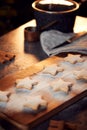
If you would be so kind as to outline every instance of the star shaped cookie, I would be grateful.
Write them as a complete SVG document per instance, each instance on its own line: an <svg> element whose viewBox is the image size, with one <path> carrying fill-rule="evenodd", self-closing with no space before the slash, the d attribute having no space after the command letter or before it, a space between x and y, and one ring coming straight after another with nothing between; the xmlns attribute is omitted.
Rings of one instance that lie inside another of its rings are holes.
<svg viewBox="0 0 87 130"><path fill-rule="evenodd" d="M81 69L83 70L75 71L74 72L74 73L76 77L76 79L82 79L87 80L87 69Z"/></svg>
<svg viewBox="0 0 87 130"><path fill-rule="evenodd" d="M0 102L7 102L8 100L8 95L11 93L4 91L0 91Z"/></svg>
<svg viewBox="0 0 87 130"><path fill-rule="evenodd" d="M16 83L16 88L23 88L31 90L33 87L33 86L37 84L37 82L32 79L28 78L30 77L26 77L23 79L17 79L15 83Z"/></svg>
<svg viewBox="0 0 87 130"><path fill-rule="evenodd" d="M38 96L32 96L27 99L27 103L24 104L24 107L30 108L34 110L38 110L40 106L48 107L47 106L47 101L43 99L41 95L36 95Z"/></svg>
<svg viewBox="0 0 87 130"><path fill-rule="evenodd" d="M63 67L57 66L57 64L52 64L54 65L51 65L47 67L43 70L43 73L50 74L54 76L59 72L61 72L65 69L61 68Z"/></svg>
<svg viewBox="0 0 87 130"><path fill-rule="evenodd" d="M70 62L72 64L74 64L78 62L83 62L84 61L81 57L81 55L78 55L68 54L68 56L64 58L64 60Z"/></svg>
<svg viewBox="0 0 87 130"><path fill-rule="evenodd" d="M70 82L67 82L60 78L61 79L56 79L53 81L52 81L50 85L54 91L63 91L67 93L72 85L74 85Z"/></svg>

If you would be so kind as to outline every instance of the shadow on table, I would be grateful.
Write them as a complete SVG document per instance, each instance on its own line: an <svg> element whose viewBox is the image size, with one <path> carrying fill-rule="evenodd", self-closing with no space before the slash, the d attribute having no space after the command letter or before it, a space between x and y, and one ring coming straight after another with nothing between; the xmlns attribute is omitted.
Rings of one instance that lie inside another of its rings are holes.
<svg viewBox="0 0 87 130"><path fill-rule="evenodd" d="M40 41L34 42L32 42L24 41L24 49L25 53L27 53L35 55L39 60L44 60L42 59L48 58L47 54L44 52L41 46Z"/></svg>

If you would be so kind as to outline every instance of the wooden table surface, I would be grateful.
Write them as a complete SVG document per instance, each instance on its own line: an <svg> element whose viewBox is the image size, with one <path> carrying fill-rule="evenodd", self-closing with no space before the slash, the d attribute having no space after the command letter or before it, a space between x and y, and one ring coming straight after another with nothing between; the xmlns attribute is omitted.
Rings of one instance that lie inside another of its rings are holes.
<svg viewBox="0 0 87 130"><path fill-rule="evenodd" d="M34 26L35 24L35 20L33 20L29 22L12 31L1 37L0 38L0 50L1 50L13 53L16 55L15 60L12 61L6 64L0 64L0 78L1 78L7 75L8 74L10 74L14 72L22 70L29 66L38 62L41 60L45 59L47 56L43 51L41 47L40 42L38 42L38 41L34 43L33 42L27 43L29 42L25 42L24 35L24 28L28 26Z"/></svg>
<svg viewBox="0 0 87 130"><path fill-rule="evenodd" d="M48 57L43 51L42 49L39 41L37 42L31 43L33 42L25 42L24 35L24 28L30 26L35 26L36 24L35 20L32 20L27 23L10 32L6 34L1 37L0 38L0 50L1 50L13 53L16 55L15 60L12 61L6 64L2 65L0 63L0 78L1 78L7 75L15 72L18 71L22 70L30 66L31 65L36 63ZM76 19L74 28L74 32L78 32L86 30L87 32L87 18L85 18L77 16Z"/></svg>

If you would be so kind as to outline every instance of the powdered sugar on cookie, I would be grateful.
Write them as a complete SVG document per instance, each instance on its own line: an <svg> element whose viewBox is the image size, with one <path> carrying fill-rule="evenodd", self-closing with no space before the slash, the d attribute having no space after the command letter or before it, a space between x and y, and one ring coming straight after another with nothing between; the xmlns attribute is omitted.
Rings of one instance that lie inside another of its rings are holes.
<svg viewBox="0 0 87 130"><path fill-rule="evenodd" d="M73 85L72 82L67 82L60 78L58 79L56 79L52 81L50 85L53 89L55 91L63 91L67 93L72 85Z"/></svg>
<svg viewBox="0 0 87 130"><path fill-rule="evenodd" d="M81 55L78 55L68 54L68 56L64 58L64 60L71 63L72 64L74 64L78 62L83 62L84 60L85 59L81 58Z"/></svg>
<svg viewBox="0 0 87 130"><path fill-rule="evenodd" d="M75 71L74 72L74 73L76 77L76 79L82 79L87 80L87 69L81 69L83 70Z"/></svg>
<svg viewBox="0 0 87 130"><path fill-rule="evenodd" d="M0 102L7 102L8 100L8 95L11 93L4 91L0 91Z"/></svg>
<svg viewBox="0 0 87 130"><path fill-rule="evenodd" d="M33 86L37 84L39 82L33 81L35 80L28 78L30 77L27 77L23 79L17 79L16 82L16 88L23 88L31 90L33 87Z"/></svg>
<svg viewBox="0 0 87 130"><path fill-rule="evenodd" d="M38 110L40 106L48 107L47 106L47 101L43 99L41 95L36 95L38 96L32 96L28 98L27 103L24 104L24 107L30 108L34 110Z"/></svg>
<svg viewBox="0 0 87 130"><path fill-rule="evenodd" d="M58 64L52 64L54 65L51 65L47 67L43 70L43 74L44 73L50 74L54 76L59 72L62 72L64 69L61 67L56 65Z"/></svg>

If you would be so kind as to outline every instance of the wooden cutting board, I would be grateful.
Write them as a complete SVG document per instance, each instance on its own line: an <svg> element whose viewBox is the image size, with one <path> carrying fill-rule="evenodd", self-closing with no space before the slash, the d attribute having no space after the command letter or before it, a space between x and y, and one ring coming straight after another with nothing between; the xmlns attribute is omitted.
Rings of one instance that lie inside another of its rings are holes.
<svg viewBox="0 0 87 130"><path fill-rule="evenodd" d="M42 89L43 90L41 90L37 92L34 93L37 94L41 93L45 98L48 102L48 106L46 110L35 115L22 113L17 113L9 115L8 113L4 113L8 120L10 119L13 122L14 121L18 123L19 124L21 124L28 127L28 128L32 128L31 127L36 125L47 119L58 112L62 110L70 105L74 103L82 98L87 95L87 90L75 93L72 93L72 95L70 99L66 101L58 101L56 100L52 97L51 96L48 91L46 91ZM53 56L49 58L34 65L33 65L26 69L21 72L18 72L5 77L6 78L1 79L0 82L0 90L4 91L6 90L10 90L15 82L16 79L25 78L23 77L34 75L43 70L43 68L49 65L56 63L61 63L59 62L63 60L63 58L55 56Z"/></svg>

